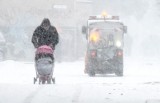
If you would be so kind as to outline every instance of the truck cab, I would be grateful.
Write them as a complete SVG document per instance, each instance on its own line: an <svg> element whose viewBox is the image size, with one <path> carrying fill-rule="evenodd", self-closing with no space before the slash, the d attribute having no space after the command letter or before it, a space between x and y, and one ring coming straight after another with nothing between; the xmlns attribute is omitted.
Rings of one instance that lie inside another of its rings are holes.
<svg viewBox="0 0 160 103"><path fill-rule="evenodd" d="M126 33L127 29L119 19L119 17L117 16L90 16L87 22L87 27L83 27L82 29L82 33L86 34L87 44L87 49L85 59L85 73L86 73L90 76L95 76L95 74L109 74L114 73L118 76L123 76L123 55L124 33Z"/></svg>

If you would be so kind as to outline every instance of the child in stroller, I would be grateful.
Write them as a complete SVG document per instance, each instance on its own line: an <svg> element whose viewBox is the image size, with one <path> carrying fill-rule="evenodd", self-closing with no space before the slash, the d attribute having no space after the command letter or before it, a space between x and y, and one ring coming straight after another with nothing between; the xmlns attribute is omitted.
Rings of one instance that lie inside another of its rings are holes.
<svg viewBox="0 0 160 103"><path fill-rule="evenodd" d="M51 80L54 84L55 82L55 78L52 77L53 75L54 59L53 50L50 46L45 45L41 45L43 46L38 47L36 51L35 58L35 65L36 73L36 77L34 77L34 85L36 82L38 78L39 80L39 84L42 84L40 83L45 84L47 82L49 84L51 84Z"/></svg>

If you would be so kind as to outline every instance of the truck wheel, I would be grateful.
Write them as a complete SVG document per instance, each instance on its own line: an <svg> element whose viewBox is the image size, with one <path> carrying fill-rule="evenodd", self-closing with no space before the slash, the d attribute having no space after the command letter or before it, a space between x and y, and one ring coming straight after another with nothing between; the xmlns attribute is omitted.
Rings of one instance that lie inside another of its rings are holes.
<svg viewBox="0 0 160 103"><path fill-rule="evenodd" d="M89 73L88 73L90 77L94 77L95 76L95 72L93 71L89 71Z"/></svg>
<svg viewBox="0 0 160 103"><path fill-rule="evenodd" d="M123 76L123 64L121 63L117 65L117 70L116 68L115 74L118 76Z"/></svg>
<svg viewBox="0 0 160 103"><path fill-rule="evenodd" d="M115 72L116 75L120 77L123 76L123 70L121 71L119 70Z"/></svg>

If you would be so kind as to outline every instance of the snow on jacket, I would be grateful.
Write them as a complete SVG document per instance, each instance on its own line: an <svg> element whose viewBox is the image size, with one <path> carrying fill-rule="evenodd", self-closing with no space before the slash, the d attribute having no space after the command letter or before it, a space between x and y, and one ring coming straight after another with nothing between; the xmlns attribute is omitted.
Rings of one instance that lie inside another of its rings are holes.
<svg viewBox="0 0 160 103"><path fill-rule="evenodd" d="M43 45L47 45L52 47L52 49L54 49L56 44L59 42L59 35L55 27L53 26L51 26L49 19L44 19L41 24L41 25L37 27L33 34L32 38L32 42L35 48L39 48L38 47Z"/></svg>

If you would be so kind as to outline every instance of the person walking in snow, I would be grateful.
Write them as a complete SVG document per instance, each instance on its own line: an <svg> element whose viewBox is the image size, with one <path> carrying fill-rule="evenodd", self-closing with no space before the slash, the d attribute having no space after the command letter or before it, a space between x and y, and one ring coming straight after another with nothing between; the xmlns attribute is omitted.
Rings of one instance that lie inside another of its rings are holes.
<svg viewBox="0 0 160 103"><path fill-rule="evenodd" d="M44 18L40 26L37 27L34 32L32 38L32 42L35 48L37 48L43 45L45 45L49 46L54 50L56 45L58 44L59 40L59 35L55 27L51 25L50 20L48 18Z"/></svg>

